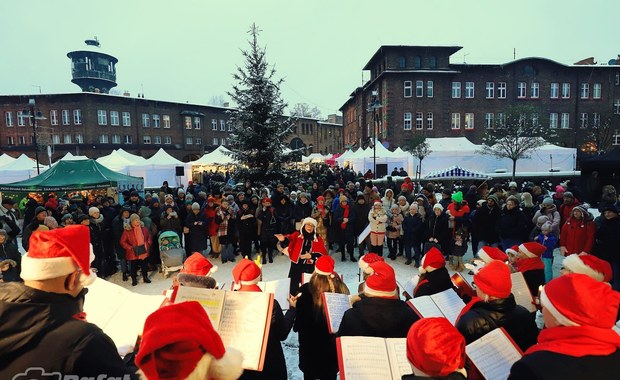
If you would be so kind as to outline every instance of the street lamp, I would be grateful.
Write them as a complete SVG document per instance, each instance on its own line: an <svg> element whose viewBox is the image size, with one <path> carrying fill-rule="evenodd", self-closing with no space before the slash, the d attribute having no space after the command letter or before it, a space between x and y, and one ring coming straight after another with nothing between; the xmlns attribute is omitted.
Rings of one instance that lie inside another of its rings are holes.
<svg viewBox="0 0 620 380"><path fill-rule="evenodd" d="M36 103L34 98L29 98L29 110L24 110L23 114L24 113L28 113L28 116L31 120L33 131L33 143L35 150L35 158L36 162L37 174L38 176L40 173L39 156L39 149L37 139L37 120L47 120L40 111L35 114L35 109Z"/></svg>
<svg viewBox="0 0 620 380"><path fill-rule="evenodd" d="M368 104L368 112L373 111L373 176L375 177L377 176L376 171L376 145L377 139L376 141L377 125L377 109L383 108L379 101L378 91L373 90L371 94L371 100Z"/></svg>

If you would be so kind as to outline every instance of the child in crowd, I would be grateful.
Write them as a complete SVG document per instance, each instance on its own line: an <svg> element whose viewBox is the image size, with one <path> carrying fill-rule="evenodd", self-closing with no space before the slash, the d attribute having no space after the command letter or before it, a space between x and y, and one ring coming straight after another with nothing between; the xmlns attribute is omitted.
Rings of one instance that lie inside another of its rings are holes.
<svg viewBox="0 0 620 380"><path fill-rule="evenodd" d="M553 279L553 252L557 244L557 239L552 233L552 228L551 223L547 221L541 227L541 233L536 237L535 241L542 245L544 245L546 249L542 256L542 260L544 264L544 268L545 280L546 283Z"/></svg>

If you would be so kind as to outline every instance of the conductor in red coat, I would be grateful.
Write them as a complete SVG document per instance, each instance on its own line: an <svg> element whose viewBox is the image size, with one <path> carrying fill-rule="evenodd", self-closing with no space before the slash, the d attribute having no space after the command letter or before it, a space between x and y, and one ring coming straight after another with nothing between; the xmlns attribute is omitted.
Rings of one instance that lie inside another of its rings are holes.
<svg viewBox="0 0 620 380"><path fill-rule="evenodd" d="M138 282L137 277L138 268L141 269L143 280L146 284L152 282L148 277L148 268L145 259L148 258L152 240L147 228L143 225L137 213L130 216L130 223L123 232L120 243L121 247L125 250L125 259L129 262L132 281L132 285L136 286Z"/></svg>
<svg viewBox="0 0 620 380"><path fill-rule="evenodd" d="M308 217L303 220L300 230L287 235L279 234L274 235L280 243L281 247L285 248L284 252L290 259L291 263L289 273L289 277L291 281L290 290L290 294L297 294L299 288L302 280L302 273L307 273L311 274L314 270L314 263L317 258L327 253L323 240L316 232L317 221L310 217Z"/></svg>

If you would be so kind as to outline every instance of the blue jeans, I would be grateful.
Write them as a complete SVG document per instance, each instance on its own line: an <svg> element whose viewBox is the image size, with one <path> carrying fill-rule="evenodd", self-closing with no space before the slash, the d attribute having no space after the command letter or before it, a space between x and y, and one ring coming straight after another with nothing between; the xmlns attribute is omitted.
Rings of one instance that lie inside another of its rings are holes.
<svg viewBox="0 0 620 380"><path fill-rule="evenodd" d="M418 242L404 242L404 253L407 260L411 260L413 259L417 263L419 263L421 259L421 244ZM412 249L414 255L412 256Z"/></svg>
<svg viewBox="0 0 620 380"><path fill-rule="evenodd" d="M553 278L553 258L544 258L543 256L542 260L544 264L545 283L549 283Z"/></svg>

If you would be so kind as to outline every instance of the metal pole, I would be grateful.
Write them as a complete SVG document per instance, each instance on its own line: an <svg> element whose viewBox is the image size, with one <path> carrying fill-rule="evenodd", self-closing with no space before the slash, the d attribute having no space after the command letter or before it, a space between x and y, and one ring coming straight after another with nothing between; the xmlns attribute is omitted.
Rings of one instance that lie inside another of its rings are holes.
<svg viewBox="0 0 620 380"><path fill-rule="evenodd" d="M29 102L30 108L30 116L32 121L33 131L33 142L35 149L35 159L36 161L37 175L41 174L40 173L39 160L39 156L37 138L36 124L35 105L34 99L30 99L32 100Z"/></svg>
<svg viewBox="0 0 620 380"><path fill-rule="evenodd" d="M376 168L376 141L377 143L376 134L377 125L376 122L376 108L374 102L373 104L373 176L376 180L377 179Z"/></svg>

